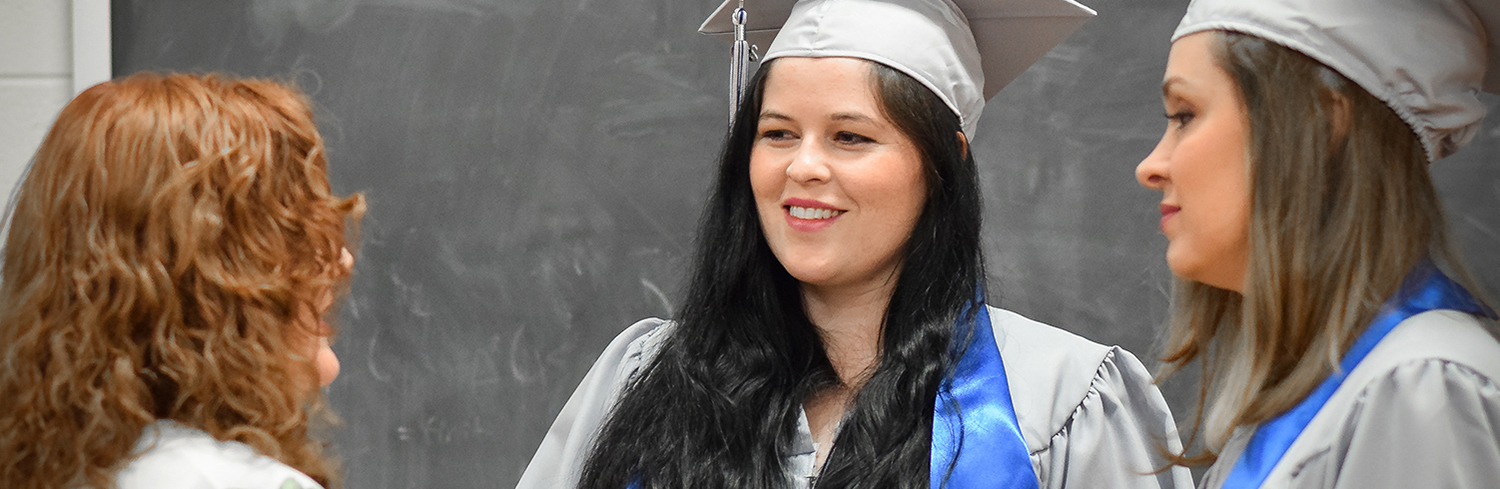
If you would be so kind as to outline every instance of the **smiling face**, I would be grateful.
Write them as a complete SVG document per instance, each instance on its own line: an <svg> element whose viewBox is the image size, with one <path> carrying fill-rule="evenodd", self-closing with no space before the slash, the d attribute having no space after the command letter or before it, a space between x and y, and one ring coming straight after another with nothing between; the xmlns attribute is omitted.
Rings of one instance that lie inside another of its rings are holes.
<svg viewBox="0 0 1500 489"><path fill-rule="evenodd" d="M877 99L870 62L849 58L792 58L777 59L764 86L763 100L749 166L751 185L768 245L781 263L809 291L867 290L892 286L906 244L925 202L924 166L918 148L885 116Z"/></svg>
<svg viewBox="0 0 1500 489"><path fill-rule="evenodd" d="M1235 81L1216 63L1217 33L1204 32L1182 37L1173 44L1163 84L1163 98L1169 124L1161 140L1151 154L1137 166L1136 173L1140 185L1163 192L1161 229L1168 239L1167 261L1175 276L1242 293L1249 254L1250 191L1247 143L1249 132L1246 111Z"/></svg>

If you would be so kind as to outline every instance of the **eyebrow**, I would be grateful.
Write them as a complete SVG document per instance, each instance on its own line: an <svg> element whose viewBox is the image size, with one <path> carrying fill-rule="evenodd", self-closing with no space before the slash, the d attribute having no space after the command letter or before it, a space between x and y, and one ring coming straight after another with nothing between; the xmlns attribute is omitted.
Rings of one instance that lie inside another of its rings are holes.
<svg viewBox="0 0 1500 489"><path fill-rule="evenodd" d="M775 112L763 112L757 120L767 120L769 119L787 121L791 121L790 117L786 115Z"/></svg>
<svg viewBox="0 0 1500 489"><path fill-rule="evenodd" d="M1164 97L1168 95L1174 85L1187 85L1191 86L1191 84L1179 76L1171 76L1164 80L1161 86L1161 90Z"/></svg>
<svg viewBox="0 0 1500 489"><path fill-rule="evenodd" d="M849 112L840 112L829 115L829 120L836 121L866 123L878 125L879 124L877 120L861 113ZM773 111L767 111L760 115L759 120L771 120L792 121L792 117Z"/></svg>
<svg viewBox="0 0 1500 489"><path fill-rule="evenodd" d="M836 121L866 123L879 125L875 119L863 114L859 113L842 112L833 114L830 116L830 120Z"/></svg>

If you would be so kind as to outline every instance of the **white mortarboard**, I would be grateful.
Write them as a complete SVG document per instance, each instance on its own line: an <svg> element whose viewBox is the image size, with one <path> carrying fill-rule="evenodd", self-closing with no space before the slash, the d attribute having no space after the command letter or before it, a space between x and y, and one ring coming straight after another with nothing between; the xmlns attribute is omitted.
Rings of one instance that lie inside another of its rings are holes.
<svg viewBox="0 0 1500 489"><path fill-rule="evenodd" d="M958 116L966 134L972 136L985 102L1095 14L1092 10L1071 0L744 0L746 39L766 50L762 58L766 61L780 57L851 57L879 62L908 75L934 91ZM698 29L705 34L734 34L731 15L741 1L727 0Z"/></svg>
<svg viewBox="0 0 1500 489"><path fill-rule="evenodd" d="M1476 96L1481 90L1500 94L1500 0L1193 0L1172 39L1207 30L1227 30L1253 35L1298 51L1341 73L1389 105L1419 136L1431 162L1452 154L1472 140L1487 109Z"/></svg>

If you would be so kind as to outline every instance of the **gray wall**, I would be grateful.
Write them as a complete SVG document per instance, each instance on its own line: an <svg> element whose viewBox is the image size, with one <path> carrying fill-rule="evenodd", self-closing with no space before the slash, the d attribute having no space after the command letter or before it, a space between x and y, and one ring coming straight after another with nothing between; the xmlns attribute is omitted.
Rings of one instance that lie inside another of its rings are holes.
<svg viewBox="0 0 1500 489"><path fill-rule="evenodd" d="M609 338L640 317L668 315L677 301L692 233L724 128L727 45L693 31L717 3L711 0L241 0L219 1L114 1L116 74L139 70L228 71L244 75L291 77L313 94L330 148L335 188L365 192L371 203L352 292L335 349L344 361L344 374L329 390L346 423L336 441L347 462L349 487L512 487L557 411ZM1165 316L1169 273L1162 259L1165 241L1157 232L1157 194L1138 188L1131 172L1165 129L1158 89L1171 31L1187 2L1180 0L1092 0L1100 15L993 99L973 138L987 196L985 241L994 294L1003 306L1104 343L1119 344L1149 360L1157 326ZM1500 256L1485 254L1500 242L1500 125L1492 118L1469 149L1432 167L1471 265L1491 291L1500 291ZM1180 419L1190 413L1192 379L1182 377L1163 386Z"/></svg>
<svg viewBox="0 0 1500 489"><path fill-rule="evenodd" d="M58 113L74 95L73 87L77 82L71 61L73 52L79 47L74 41L70 21L77 15L98 15L107 18L107 12L75 12L65 0L7 0L0 3L0 192L7 196L18 181Z"/></svg>

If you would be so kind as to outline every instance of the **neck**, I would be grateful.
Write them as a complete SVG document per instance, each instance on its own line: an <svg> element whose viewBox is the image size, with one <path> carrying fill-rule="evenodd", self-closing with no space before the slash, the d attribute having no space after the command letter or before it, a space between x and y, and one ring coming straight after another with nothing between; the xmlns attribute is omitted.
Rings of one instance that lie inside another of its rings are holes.
<svg viewBox="0 0 1500 489"><path fill-rule="evenodd" d="M894 276L887 280L869 286L853 287L819 287L803 284L802 293L807 315L817 329L825 347L825 352L844 385L848 387L859 387L874 370L880 354L883 321L894 290Z"/></svg>

